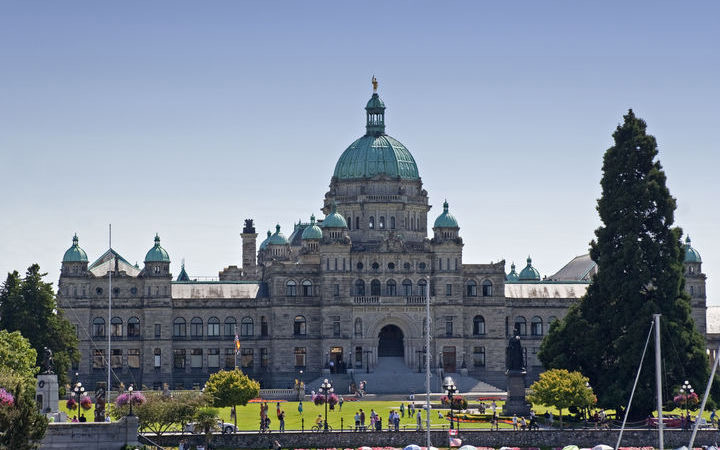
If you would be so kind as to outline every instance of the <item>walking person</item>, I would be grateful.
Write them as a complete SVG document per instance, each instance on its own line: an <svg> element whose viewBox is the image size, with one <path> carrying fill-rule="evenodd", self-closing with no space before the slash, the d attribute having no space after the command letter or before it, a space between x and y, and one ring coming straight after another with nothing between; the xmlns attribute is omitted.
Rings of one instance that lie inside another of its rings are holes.
<svg viewBox="0 0 720 450"><path fill-rule="evenodd" d="M400 416L398 412L395 412L394 417L394 428L396 432L399 432L400 418Z"/></svg>
<svg viewBox="0 0 720 450"><path fill-rule="evenodd" d="M298 406L298 412L302 417L303 412L303 408L302 401L299 401Z"/></svg>
<svg viewBox="0 0 720 450"><path fill-rule="evenodd" d="M405 413L405 408L404 403L401 403L400 407L400 411L401 417L403 417L404 419Z"/></svg>
<svg viewBox="0 0 720 450"><path fill-rule="evenodd" d="M422 431L422 415L421 411L418 411L416 417L417 426L416 430L418 431Z"/></svg>
<svg viewBox="0 0 720 450"><path fill-rule="evenodd" d="M279 430L280 432L284 432L285 430L285 414L284 410L280 410L279 415L278 413L279 426Z"/></svg>
<svg viewBox="0 0 720 450"><path fill-rule="evenodd" d="M365 421L366 417L365 413L361 408L360 411L360 423L361 431L365 431L366 430Z"/></svg>
<svg viewBox="0 0 720 450"><path fill-rule="evenodd" d="M339 398L339 403L338 401L339 406L339 410L340 412L342 411L342 407L344 402L344 399L342 395Z"/></svg>
<svg viewBox="0 0 720 450"><path fill-rule="evenodd" d="M354 417L355 423L355 430L353 431L359 431L360 427L360 416L359 411L356 411L356 413Z"/></svg>
<svg viewBox="0 0 720 450"><path fill-rule="evenodd" d="M512 421L513 430L516 431L518 430L518 419L516 414L513 414Z"/></svg>

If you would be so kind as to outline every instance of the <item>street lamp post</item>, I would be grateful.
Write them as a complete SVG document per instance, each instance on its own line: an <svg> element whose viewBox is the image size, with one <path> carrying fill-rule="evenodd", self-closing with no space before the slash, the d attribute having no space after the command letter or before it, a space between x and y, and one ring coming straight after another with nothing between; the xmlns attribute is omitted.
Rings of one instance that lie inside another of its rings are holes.
<svg viewBox="0 0 720 450"><path fill-rule="evenodd" d="M319 388L320 393L324 395L325 399L325 410L324 427L324 431L327 432L328 430L327 413L328 409L327 405L328 405L329 396L333 393L334 389L331 382L326 378L323 382Z"/></svg>
<svg viewBox="0 0 720 450"><path fill-rule="evenodd" d="M82 384L78 379L78 375L76 372L76 382L70 394L73 399L76 399L78 412L78 418L80 418L80 404L82 400L82 396L85 395L85 389Z"/></svg>
<svg viewBox="0 0 720 450"><path fill-rule="evenodd" d="M443 381L443 387L447 392L450 405L450 429L454 429L454 420L453 412L454 408L453 399L454 394L458 391L457 386L456 386L452 377L446 377Z"/></svg>
<svg viewBox="0 0 720 450"><path fill-rule="evenodd" d="M684 399L686 412L684 423L684 428L689 429L690 422L689 417L689 396L695 391L691 385L688 380L685 380L680 390L680 392Z"/></svg>
<svg viewBox="0 0 720 450"><path fill-rule="evenodd" d="M132 395L133 391L133 387L131 384L128 389L129 393L129 397L128 399L130 407L129 414L129 416L134 416L133 411L133 399Z"/></svg>

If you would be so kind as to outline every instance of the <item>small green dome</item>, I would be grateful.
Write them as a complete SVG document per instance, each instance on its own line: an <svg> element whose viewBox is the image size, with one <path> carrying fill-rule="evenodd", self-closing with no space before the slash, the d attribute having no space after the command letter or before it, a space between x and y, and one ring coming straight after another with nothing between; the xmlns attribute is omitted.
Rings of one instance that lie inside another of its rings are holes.
<svg viewBox="0 0 720 450"><path fill-rule="evenodd" d="M689 236L687 236L685 243L684 249L685 247L685 252L684 263L702 263L701 257L698 251L691 246L691 240Z"/></svg>
<svg viewBox="0 0 720 450"><path fill-rule="evenodd" d="M260 244L259 249L262 250L266 248L269 240L272 234L273 233L269 230L268 229L266 239Z"/></svg>
<svg viewBox="0 0 720 450"><path fill-rule="evenodd" d="M519 281L519 276L516 271L516 267L514 263L512 263L511 266L511 271L506 276L506 281L513 282L515 282Z"/></svg>
<svg viewBox="0 0 720 450"><path fill-rule="evenodd" d="M153 247L147 252L145 259L145 263L152 262L165 262L169 263L170 259L168 254L164 248L160 246L160 239L157 233L154 239L155 243Z"/></svg>
<svg viewBox="0 0 720 450"><path fill-rule="evenodd" d="M331 213L325 217L322 223L322 228L347 228L347 223L344 217L337 212L335 203L333 201Z"/></svg>
<svg viewBox="0 0 720 450"><path fill-rule="evenodd" d="M434 228L459 228L457 221L453 215L449 211L449 206L446 200L443 205L443 213L438 216L434 223Z"/></svg>
<svg viewBox="0 0 720 450"><path fill-rule="evenodd" d="M88 262L88 259L86 253L83 249L79 247L77 234L75 234L72 241L73 243L71 247L65 252L62 262Z"/></svg>
<svg viewBox="0 0 720 450"><path fill-rule="evenodd" d="M366 110L370 110L379 109L384 110L386 107L384 103L377 93L375 92L372 96L371 98L366 105Z"/></svg>
<svg viewBox="0 0 720 450"><path fill-rule="evenodd" d="M322 239L322 231L320 227L316 225L315 216L311 215L310 225L305 228L301 236L302 240L317 240Z"/></svg>
<svg viewBox="0 0 720 450"><path fill-rule="evenodd" d="M267 240L267 245L287 245L288 241L284 235L280 232L280 228L281 228L279 224L277 224L276 227L276 232L270 236Z"/></svg>
<svg viewBox="0 0 720 450"><path fill-rule="evenodd" d="M541 278L539 273L532 265L532 261L529 255L527 261L527 266L520 272L519 277L519 281L539 281Z"/></svg>

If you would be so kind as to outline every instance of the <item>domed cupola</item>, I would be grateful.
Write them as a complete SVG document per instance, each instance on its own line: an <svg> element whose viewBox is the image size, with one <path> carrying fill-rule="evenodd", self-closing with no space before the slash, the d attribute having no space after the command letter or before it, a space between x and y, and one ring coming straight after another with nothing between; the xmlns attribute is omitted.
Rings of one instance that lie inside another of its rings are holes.
<svg viewBox="0 0 720 450"><path fill-rule="evenodd" d="M154 246L147 252L144 263L153 263L158 262L165 263L169 263L170 259L168 254L164 248L160 244L160 239L157 233L154 239Z"/></svg>
<svg viewBox="0 0 720 450"><path fill-rule="evenodd" d="M332 205L331 214L327 215L321 224L322 228L338 228L347 229L347 223L345 219L342 215L337 212L336 204L333 201Z"/></svg>
<svg viewBox="0 0 720 450"><path fill-rule="evenodd" d="M373 76L373 94L366 106L366 134L354 142L343 152L336 165L334 175L339 180L369 179L381 175L393 178L419 180L418 168L413 157L407 148L397 140L385 134L384 112L386 108L384 103L377 93L377 80Z"/></svg>
<svg viewBox="0 0 720 450"><path fill-rule="evenodd" d="M83 249L79 247L77 234L75 234L72 240L73 244L65 253L62 262L65 263L88 263L88 259L86 253Z"/></svg>
<svg viewBox="0 0 720 450"><path fill-rule="evenodd" d="M691 246L691 240L689 236L686 237L684 248L685 250L684 263L702 263L701 257L698 251Z"/></svg>
<svg viewBox="0 0 720 450"><path fill-rule="evenodd" d="M268 245L288 245L289 243L286 237L280 231L281 227L278 223L276 226L276 232L270 235L266 241Z"/></svg>
<svg viewBox="0 0 720 450"><path fill-rule="evenodd" d="M454 216L449 212L449 205L446 200L443 204L443 211L436 219L434 223L434 228L459 228L458 223Z"/></svg>
<svg viewBox="0 0 720 450"><path fill-rule="evenodd" d="M314 215L315 214L311 215L310 225L306 227L303 231L301 236L302 240L318 240L322 239L322 229L316 224Z"/></svg>
<svg viewBox="0 0 720 450"><path fill-rule="evenodd" d="M273 233L269 230L268 229L266 239L263 241L262 242L259 247L259 250L262 250L266 248L268 244L268 242L272 234Z"/></svg>
<svg viewBox="0 0 720 450"><path fill-rule="evenodd" d="M519 281L519 276L516 271L516 267L514 263L512 263L511 266L511 271L506 276L506 281L511 282L515 282Z"/></svg>
<svg viewBox="0 0 720 450"><path fill-rule="evenodd" d="M528 255L527 261L527 265L520 273L518 279L520 281L539 281L541 278L539 273L532 265L532 259Z"/></svg>

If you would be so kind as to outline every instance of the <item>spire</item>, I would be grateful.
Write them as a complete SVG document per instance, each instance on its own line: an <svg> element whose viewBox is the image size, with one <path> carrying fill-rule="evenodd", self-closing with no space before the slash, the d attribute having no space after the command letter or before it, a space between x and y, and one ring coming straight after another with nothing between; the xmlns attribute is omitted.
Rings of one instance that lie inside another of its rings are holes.
<svg viewBox="0 0 720 450"><path fill-rule="evenodd" d="M448 213L449 209L449 205L446 199L443 204L443 209L444 213Z"/></svg>
<svg viewBox="0 0 720 450"><path fill-rule="evenodd" d="M155 246L158 247L160 246L160 240L159 235L157 232L156 235L154 239Z"/></svg>
<svg viewBox="0 0 720 450"><path fill-rule="evenodd" d="M310 222L311 226L314 225L315 225L315 218L314 214L311 214Z"/></svg>
<svg viewBox="0 0 720 450"><path fill-rule="evenodd" d="M372 79L373 90L373 94L366 106L366 114L367 118L366 129L366 135L377 136L383 135L385 132L384 115L385 107L384 103L380 98L377 91L378 82L374 75Z"/></svg>
<svg viewBox="0 0 720 450"><path fill-rule="evenodd" d="M72 240L73 244L73 246L78 246L79 240L77 234L78 233L75 233Z"/></svg>

